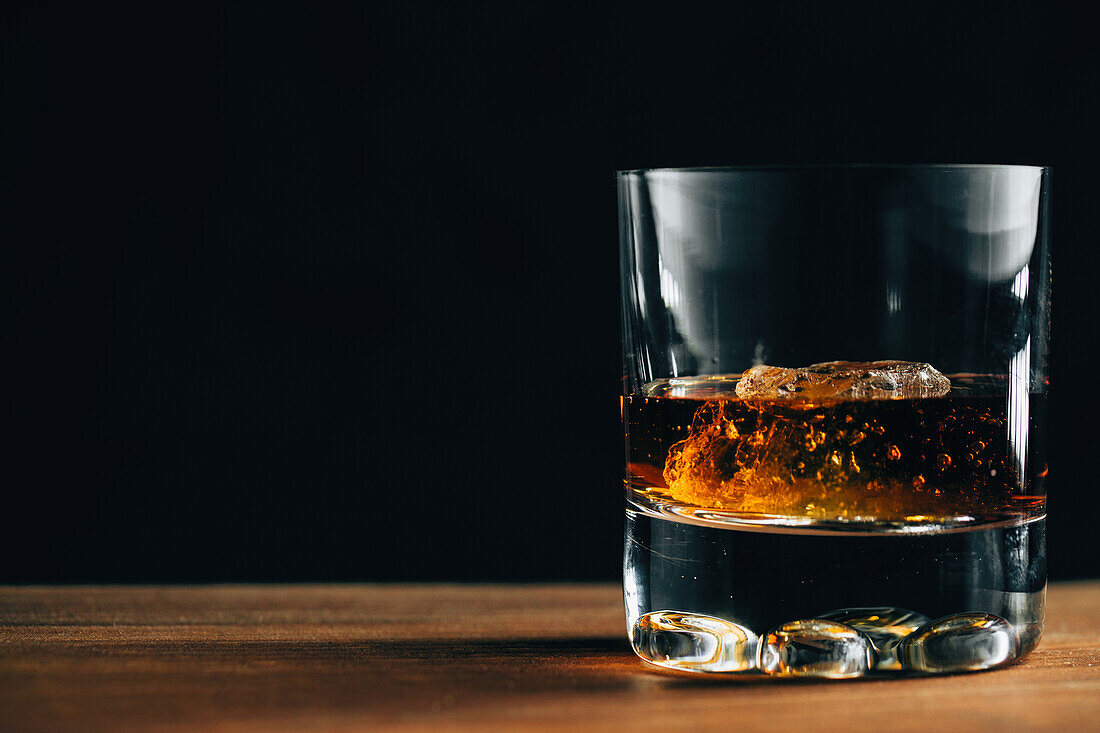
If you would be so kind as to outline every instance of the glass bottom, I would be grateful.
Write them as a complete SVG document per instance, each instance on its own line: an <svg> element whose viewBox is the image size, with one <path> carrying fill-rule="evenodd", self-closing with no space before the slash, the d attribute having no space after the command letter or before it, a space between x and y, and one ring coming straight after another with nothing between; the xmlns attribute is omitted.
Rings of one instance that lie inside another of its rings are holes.
<svg viewBox="0 0 1100 733"><path fill-rule="evenodd" d="M807 531L798 527L767 527L714 524L678 519L628 501L625 527L624 590L628 629L634 651L647 662L669 668L692 671L842 678L876 674L928 674L986 670L1013 663L1034 649L1042 635L1046 586L1045 519L933 533Z"/></svg>

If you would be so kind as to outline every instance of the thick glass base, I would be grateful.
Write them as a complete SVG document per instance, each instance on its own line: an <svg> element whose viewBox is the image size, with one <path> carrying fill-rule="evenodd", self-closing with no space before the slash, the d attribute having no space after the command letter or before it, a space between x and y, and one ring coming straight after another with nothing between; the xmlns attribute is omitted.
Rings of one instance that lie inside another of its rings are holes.
<svg viewBox="0 0 1100 733"><path fill-rule="evenodd" d="M1046 586L1045 519L932 533L864 532L855 533L782 526L765 527L673 518L628 502L625 527L624 590L628 628L634 651L649 663L680 670L846 678L868 674L945 673L990 669L1009 664L1033 650L1042 635Z"/></svg>

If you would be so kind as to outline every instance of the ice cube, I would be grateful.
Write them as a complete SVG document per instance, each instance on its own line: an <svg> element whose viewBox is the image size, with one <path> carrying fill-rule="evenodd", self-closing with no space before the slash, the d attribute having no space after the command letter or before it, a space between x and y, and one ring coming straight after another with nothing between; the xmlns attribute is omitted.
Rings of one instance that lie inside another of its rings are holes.
<svg viewBox="0 0 1100 733"><path fill-rule="evenodd" d="M922 614L905 609L892 607L870 607L841 609L821 615L820 618L839 622L855 628L869 638L877 653L876 669L885 670L898 670L902 667L896 655L897 647L904 638L932 620Z"/></svg>
<svg viewBox="0 0 1100 733"><path fill-rule="evenodd" d="M962 613L943 617L923 626L902 641L898 650L898 657L904 669L911 671L934 673L948 673L984 670L1010 663L1018 657L1019 647L1017 636L1011 625L1001 617L986 613Z"/></svg>
<svg viewBox="0 0 1100 733"><path fill-rule="evenodd" d="M670 611L659 611L643 615L635 624L631 633L632 646L638 655L651 663L670 668L709 672L734 672L748 670L755 666L757 637L752 631L735 623L719 618L697 614L689 614Z"/></svg>
<svg viewBox="0 0 1100 733"><path fill-rule="evenodd" d="M761 637L758 663L761 670L770 675L785 676L840 678L858 677L867 673L875 662L875 653L868 637L851 626L835 621L820 619L808 619L788 622Z"/></svg>
<svg viewBox="0 0 1100 733"><path fill-rule="evenodd" d="M927 363L895 361L857 362L836 361L816 364L802 368L787 368L762 365L754 367L744 373L734 389L740 398L787 399L810 402L823 402L844 400L891 399L912 399L944 396L950 389L951 384L948 378Z"/></svg>

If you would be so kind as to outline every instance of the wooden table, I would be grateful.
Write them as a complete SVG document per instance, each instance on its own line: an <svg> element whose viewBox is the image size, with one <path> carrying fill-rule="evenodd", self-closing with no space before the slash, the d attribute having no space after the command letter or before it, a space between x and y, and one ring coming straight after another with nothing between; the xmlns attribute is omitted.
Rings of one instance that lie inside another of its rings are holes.
<svg viewBox="0 0 1100 733"><path fill-rule="evenodd" d="M799 682L693 675L660 670L635 659L627 645L619 588L613 585L378 585L0 588L0 730L369 730L373 731L620 730L903 730L922 731L1040 729L1073 731L1100 730L1100 581L1053 585L1049 590L1047 632L1041 647L1022 664L995 672L934 678Z"/></svg>

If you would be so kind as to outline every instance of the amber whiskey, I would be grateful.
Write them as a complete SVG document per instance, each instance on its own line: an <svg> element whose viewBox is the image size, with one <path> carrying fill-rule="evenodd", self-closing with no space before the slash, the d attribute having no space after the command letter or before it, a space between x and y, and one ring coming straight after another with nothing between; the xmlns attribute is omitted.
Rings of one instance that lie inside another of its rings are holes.
<svg viewBox="0 0 1100 733"><path fill-rule="evenodd" d="M1001 376L950 375L950 388L938 396L891 399L829 397L809 398L738 396L738 375L662 380L647 385L643 393L623 398L627 459L626 486L633 499L689 514L707 510L747 521L758 520L939 528L1035 518L1044 512L1046 466L1042 446L1028 443L1029 421L1041 420L1046 412L1044 394L1013 395Z"/></svg>

